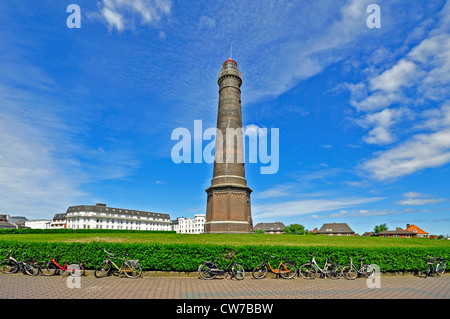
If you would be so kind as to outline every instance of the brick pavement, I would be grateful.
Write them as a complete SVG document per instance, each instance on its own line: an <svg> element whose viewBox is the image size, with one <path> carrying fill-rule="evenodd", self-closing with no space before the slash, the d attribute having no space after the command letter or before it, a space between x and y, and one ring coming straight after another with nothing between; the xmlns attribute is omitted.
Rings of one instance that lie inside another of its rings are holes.
<svg viewBox="0 0 450 319"><path fill-rule="evenodd" d="M450 275L445 275L439 278L423 278L411 275L403 276L382 275L380 281L380 288L367 288L366 279L361 278L351 281L343 279L333 280L326 278L317 278L313 280L307 280L297 277L291 280L277 279L273 276L258 280L253 279L249 273L243 281L232 280L228 279L202 280L195 276L178 277L158 276L150 276L144 272L143 277L135 279L111 277L103 278L95 278L91 273L78 279L67 276L60 276L46 277L42 276L32 277L21 274L0 274L0 299L187 299L275 299L414 299L450 299Z"/></svg>

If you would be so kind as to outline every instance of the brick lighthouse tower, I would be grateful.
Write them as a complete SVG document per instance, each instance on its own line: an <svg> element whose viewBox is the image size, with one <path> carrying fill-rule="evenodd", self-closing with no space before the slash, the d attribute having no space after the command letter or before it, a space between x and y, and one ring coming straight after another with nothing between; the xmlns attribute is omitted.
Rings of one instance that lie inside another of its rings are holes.
<svg viewBox="0 0 450 319"><path fill-rule="evenodd" d="M213 177L210 188L206 189L207 195L207 205L205 229L205 233L251 233L253 229L251 214L250 195L252 191L247 185L245 174L242 124L241 103L241 92L242 76L235 61L231 58L223 63L218 76L219 94L215 156Z"/></svg>

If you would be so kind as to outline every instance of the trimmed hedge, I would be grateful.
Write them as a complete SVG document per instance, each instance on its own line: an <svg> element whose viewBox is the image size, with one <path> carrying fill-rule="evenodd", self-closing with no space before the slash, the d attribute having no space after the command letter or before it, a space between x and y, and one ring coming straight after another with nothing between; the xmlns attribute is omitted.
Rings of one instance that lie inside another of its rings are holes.
<svg viewBox="0 0 450 319"><path fill-rule="evenodd" d="M122 243L103 243L99 242L79 243L0 241L0 257L4 256L9 249L13 248L13 255L17 258L24 256L31 257L41 262L47 259L47 255L59 253L55 260L60 261L66 260L83 262L87 269L95 269L106 257L103 248L120 256L125 252L130 252L130 259L138 259L144 270L157 271L196 271L201 263L214 257L220 257L224 249L232 249L236 251L236 260L247 270L252 270L254 266L263 260L265 252L279 257L283 256L295 262L299 266L309 261L312 253L315 253L315 258L320 267L324 264L326 256L338 262L343 266L349 263L349 256L353 255L353 262L357 263L359 257L364 257L366 263L378 264L383 272L421 271L426 269L426 263L427 255L444 257L448 261L450 257L450 249L441 247L419 248L402 247L392 248L309 247L277 246L243 246L235 247L223 245L216 245L137 243L126 244ZM278 265L279 260L274 260L274 266Z"/></svg>
<svg viewBox="0 0 450 319"><path fill-rule="evenodd" d="M19 228L14 229L0 229L0 235L19 234L63 234L86 233L141 233L161 233L165 234L172 233L177 233L174 231L163 231L141 230L125 230L103 229L71 229L67 228L55 229L41 229Z"/></svg>

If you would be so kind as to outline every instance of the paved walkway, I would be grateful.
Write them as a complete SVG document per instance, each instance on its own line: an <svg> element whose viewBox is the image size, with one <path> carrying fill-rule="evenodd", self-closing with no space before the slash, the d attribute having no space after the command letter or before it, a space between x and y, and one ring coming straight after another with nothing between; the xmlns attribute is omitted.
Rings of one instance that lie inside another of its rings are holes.
<svg viewBox="0 0 450 319"><path fill-rule="evenodd" d="M21 274L0 274L0 299L259 299L398 299L450 299L450 274L437 278L423 278L411 275L399 276L381 275L379 282L379 288L368 288L367 279L359 278L354 280L319 278L312 280L307 280L297 277L290 280L278 279L270 275L266 279L254 280L249 273L243 281L225 279L203 280L194 276L184 277L161 277L149 276L144 273L143 277L136 279L109 277L98 279L91 274L78 278L66 276L46 277L42 276L32 277Z"/></svg>

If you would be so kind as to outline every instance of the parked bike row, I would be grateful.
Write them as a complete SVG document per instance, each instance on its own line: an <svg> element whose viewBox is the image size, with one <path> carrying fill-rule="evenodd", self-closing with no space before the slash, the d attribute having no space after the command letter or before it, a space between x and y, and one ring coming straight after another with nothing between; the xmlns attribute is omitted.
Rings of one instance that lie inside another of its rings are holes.
<svg viewBox="0 0 450 319"><path fill-rule="evenodd" d="M360 277L372 278L376 271L371 264L365 263L365 258L359 258L356 265L353 261L353 256L350 256L349 264L342 267L337 263L326 257L322 268L315 259L315 254L311 254L311 260L297 268L296 263L284 257L277 257L264 253L264 257L252 270L252 276L256 279L265 278L269 271L285 279L290 279L297 275L305 279L313 279L319 276L336 280L341 277L350 280ZM82 262L65 261L58 263L54 258L59 254L47 255L48 259L42 263L24 256L19 259L12 257L12 249L0 263L0 272L8 274L16 273L20 271L31 276L36 276L40 273L45 276L62 275L81 276L85 274L85 267ZM222 254L223 267L219 266L221 263L217 257L202 263L198 268L198 272L201 278L208 280L221 276L241 280L245 279L245 271L243 266L236 262L235 251L229 250ZM124 253L122 258L103 249L103 252L107 255L105 260L94 270L94 276L100 278L110 275L120 276L124 275L129 278L139 278L143 272L138 260L129 259L129 253ZM427 256L427 268L423 273L425 277L444 274L446 269L446 261L441 257L435 257Z"/></svg>
<svg viewBox="0 0 450 319"><path fill-rule="evenodd" d="M311 260L297 268L296 263L284 257L278 257L264 253L264 259L253 268L252 273L253 278L258 279L265 278L269 271L285 279L291 279L297 274L305 279L314 279L318 276L325 277L336 280L342 277L349 280L353 280L359 277L373 278L375 274L375 269L371 264L365 263L365 258L358 258L358 264L353 263L353 256L350 256L350 263L342 267L337 262L333 262L330 258L326 258L322 268L315 259L315 254L311 254ZM222 256L226 261L224 267L220 267L217 262L218 258L214 258L210 261L206 261L201 264L198 269L200 277L206 280L214 279L218 276L225 276L239 280L243 280L245 276L245 272L243 266L235 261L235 252L231 251ZM446 267L446 263L442 257L435 258L428 256L428 267L425 273L425 277L433 275L439 276L445 273Z"/></svg>
<svg viewBox="0 0 450 319"><path fill-rule="evenodd" d="M17 272L21 271L25 274L32 276L36 276L40 273L45 276L62 275L66 274L77 277L85 275L85 267L82 262L78 261L76 262L64 261L60 264L54 258L59 254L47 255L48 259L42 263L39 263L31 258L23 256L18 260L12 257L12 249L7 254L5 259L0 262L0 271L7 274L17 273ZM142 272L142 268L138 261L125 258L130 256L128 253L124 253L124 257L118 257L114 254L105 250L103 250L107 255L106 259L95 269L94 273L95 277L100 278L110 275L120 276L123 275L130 278L137 278L141 276Z"/></svg>

